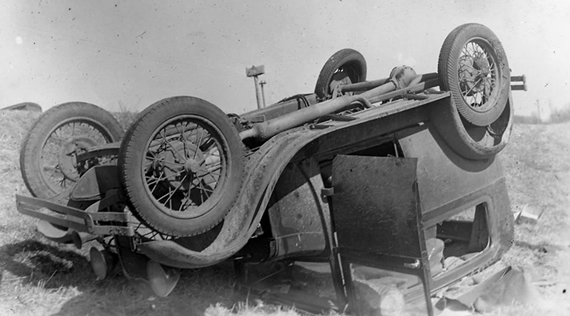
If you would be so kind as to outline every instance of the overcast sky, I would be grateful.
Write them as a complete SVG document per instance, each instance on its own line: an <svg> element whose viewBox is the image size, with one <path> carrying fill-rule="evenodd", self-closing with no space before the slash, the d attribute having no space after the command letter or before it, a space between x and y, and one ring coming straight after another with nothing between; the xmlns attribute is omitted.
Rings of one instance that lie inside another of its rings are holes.
<svg viewBox="0 0 570 316"><path fill-rule="evenodd" d="M530 91L515 93L515 110L522 115L536 108L537 102L557 107L570 104L568 73L570 69L570 1L561 0L553 1L450 1L324 0L252 1L183 1L1 0L0 8L0 108L24 101L39 103L45 109L60 103L71 101L91 102L107 109L139 111L156 101L169 96L190 95L204 98L228 112L242 113L256 108L253 80L245 76L245 67L265 64L266 98L268 104L297 93L312 92L320 69L330 55L342 48L352 48L362 52L368 63L368 79L385 78L393 66L404 64L412 66L420 73L437 71L437 56L445 37L454 27L471 22L481 23L491 28L503 43L514 75L527 74Z"/></svg>

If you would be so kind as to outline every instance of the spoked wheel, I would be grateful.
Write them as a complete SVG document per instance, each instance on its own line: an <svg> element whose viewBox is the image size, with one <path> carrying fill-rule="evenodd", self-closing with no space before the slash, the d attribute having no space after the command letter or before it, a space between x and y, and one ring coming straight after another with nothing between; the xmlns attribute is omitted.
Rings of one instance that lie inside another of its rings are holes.
<svg viewBox="0 0 570 316"><path fill-rule="evenodd" d="M88 103L72 102L59 105L43 113L29 131L22 144L20 154L20 162L21 172L25 183L32 195L41 198L50 198L62 192L75 184L79 177L76 160L77 155L94 146L119 141L123 134L121 126L111 114L103 109Z"/></svg>
<svg viewBox="0 0 570 316"><path fill-rule="evenodd" d="M452 92L453 99L461 116L470 123L477 126L487 126L497 120L502 113L509 97L510 87L510 72L506 55L501 43L493 32L485 26L478 24L465 24L454 29L447 37L440 52L438 67L441 88Z"/></svg>
<svg viewBox="0 0 570 316"><path fill-rule="evenodd" d="M320 72L315 89L315 92L320 99L329 99L336 96L334 94L335 90L339 85L362 82L366 80L366 76L367 68L365 59L358 51L351 49L342 49L331 56L327 61Z"/></svg>
<svg viewBox="0 0 570 316"><path fill-rule="evenodd" d="M180 237L196 235L213 227L223 219L237 197L241 188L244 165L244 155L241 141L237 132L225 114L212 104L200 99L191 97L175 97L162 100L148 107L130 127L122 143L119 155L119 164L121 180L133 211L139 220L158 232L171 236Z"/></svg>

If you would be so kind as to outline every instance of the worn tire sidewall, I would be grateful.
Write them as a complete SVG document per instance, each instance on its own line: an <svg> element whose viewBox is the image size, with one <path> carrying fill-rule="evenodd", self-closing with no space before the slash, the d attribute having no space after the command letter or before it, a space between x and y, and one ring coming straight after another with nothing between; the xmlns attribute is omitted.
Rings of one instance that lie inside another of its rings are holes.
<svg viewBox="0 0 570 316"><path fill-rule="evenodd" d="M120 170L121 184L135 215L143 222L153 229L171 236L180 237L195 235L208 230L220 222L231 207L238 195L241 188L244 163L242 143L237 132L223 111L204 100L192 97L173 97L156 102L142 112L128 130L121 145L118 162ZM221 145L226 147L227 171L222 188L217 188L213 196L209 197L206 205L211 206L211 210L197 217L182 219L169 216L162 211L158 209L154 198L148 195L142 167L148 142L155 133L157 128L167 121L182 115L194 115L204 117L217 128L225 143Z"/></svg>
<svg viewBox="0 0 570 316"><path fill-rule="evenodd" d="M353 83L366 81L367 67L366 62L361 53L353 49L346 48L337 52L330 57L322 68L319 74L315 88L315 92L319 98L330 98L331 96L330 92L328 91L329 85L335 71L343 66L348 65L358 73L358 80Z"/></svg>
<svg viewBox="0 0 570 316"><path fill-rule="evenodd" d="M84 120L100 126L107 133L106 137L110 137L110 142L120 141L123 135L123 131L120 125L113 115L105 110L93 104L82 102L67 102L54 107L43 113L32 126L25 137L20 149L20 168L23 180L26 186L32 195L39 198L50 198L57 194L50 188L41 175L41 153L44 145L52 132L58 128L72 121L79 120Z"/></svg>
<svg viewBox="0 0 570 316"><path fill-rule="evenodd" d="M472 160L483 160L488 159L502 151L508 144L513 125L513 116L514 116L512 95L509 93L508 103L505 107L504 111L501 115L507 122L499 143L490 147L484 146L473 140L466 130L461 118L457 110L453 99L439 101L438 103L432 105L429 114L429 119L440 136L453 151L464 158Z"/></svg>
<svg viewBox="0 0 570 316"><path fill-rule="evenodd" d="M438 71L440 78L440 84L443 90L448 90L452 92L452 96L459 112L466 120L475 125L480 126L486 126L494 122L502 113L505 107L509 97L510 85L510 70L505 52L501 43L495 34L488 28L483 25L471 23L459 26L450 33L444 42L440 54L438 64ZM485 111L477 111L473 109L464 100L459 87L458 66L458 62L461 50L466 43L476 38L485 40L493 49L497 64L499 68L500 84L499 91L492 106Z"/></svg>

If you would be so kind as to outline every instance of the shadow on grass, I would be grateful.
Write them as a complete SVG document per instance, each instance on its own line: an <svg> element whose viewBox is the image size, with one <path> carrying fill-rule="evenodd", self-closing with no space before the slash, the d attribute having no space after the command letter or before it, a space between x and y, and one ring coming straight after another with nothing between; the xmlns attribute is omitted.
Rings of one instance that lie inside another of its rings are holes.
<svg viewBox="0 0 570 316"><path fill-rule="evenodd" d="M161 298L150 296L145 289L140 290L128 282L126 278L119 273L110 278L100 281L95 285L84 290L81 294L66 301L59 311L51 316L82 315L203 315L208 306L214 306L219 303L231 308L243 297L233 292L233 270L226 266L215 266L213 267L194 270L182 270L179 283L168 297Z"/></svg>
<svg viewBox="0 0 570 316"><path fill-rule="evenodd" d="M35 286L41 286L47 289L56 289L62 286L67 286L71 282L76 283L71 285L75 286L80 285L82 279L74 278L73 276L75 272L80 272L91 268L85 257L73 251L66 250L34 240L26 240L17 243L4 245L0 249L0 267L4 270L8 271L22 280L23 284L29 284Z"/></svg>
<svg viewBox="0 0 570 316"><path fill-rule="evenodd" d="M137 289L122 273L120 268L116 268L114 272L104 280L97 280L86 257L73 250L68 250L36 240L27 240L0 247L0 268L15 276L13 280L3 279L0 272L0 284L7 287L12 282L30 286L36 289L23 295L41 295L41 301L53 306L51 314L59 316L68 315L203 315L207 307L220 303L230 308L237 302L243 300L243 295L234 293L233 287L235 280L233 267L231 263L193 270L182 270L180 281L172 293L166 298L149 297L147 289Z"/></svg>

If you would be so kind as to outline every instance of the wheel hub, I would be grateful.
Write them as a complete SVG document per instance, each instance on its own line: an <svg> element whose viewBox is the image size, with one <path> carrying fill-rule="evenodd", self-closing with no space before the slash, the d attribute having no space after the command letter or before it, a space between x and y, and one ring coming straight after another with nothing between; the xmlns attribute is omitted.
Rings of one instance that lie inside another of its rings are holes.
<svg viewBox="0 0 570 316"><path fill-rule="evenodd" d="M189 158L184 164L184 169L186 173L197 173L200 169L200 162L195 159L191 158Z"/></svg>
<svg viewBox="0 0 570 316"><path fill-rule="evenodd" d="M350 84L352 83L350 78L348 74L344 71L339 71L332 76L332 79L329 85L329 89L332 93L332 97L334 98L342 95L339 88L343 85Z"/></svg>
<svg viewBox="0 0 570 316"><path fill-rule="evenodd" d="M58 159L58 164L61 171L64 176L68 179L73 181L77 181L79 177L79 174L77 170L77 160L76 158L78 154L86 152L89 148L97 145L96 141L88 137L76 137L71 139L64 143L61 149Z"/></svg>
<svg viewBox="0 0 570 316"><path fill-rule="evenodd" d="M201 150L194 144L190 142L177 141L175 142L170 142L169 147L158 155L155 164L158 164L156 171L159 172L164 172L165 177L170 187L176 190L189 191L196 180L196 176L203 168L204 160L204 156Z"/></svg>
<svg viewBox="0 0 570 316"><path fill-rule="evenodd" d="M492 85L492 79L488 77L491 73L491 65L485 56L471 57L473 56L465 56L460 62L460 85L461 89L464 93L464 96L474 96L480 93L486 98L490 96Z"/></svg>
<svg viewBox="0 0 570 316"><path fill-rule="evenodd" d="M475 63L476 69L478 69L480 71L480 75L487 76L490 72L490 65L487 59L482 56L479 56L479 57L475 59Z"/></svg>

